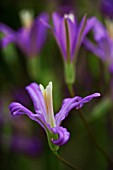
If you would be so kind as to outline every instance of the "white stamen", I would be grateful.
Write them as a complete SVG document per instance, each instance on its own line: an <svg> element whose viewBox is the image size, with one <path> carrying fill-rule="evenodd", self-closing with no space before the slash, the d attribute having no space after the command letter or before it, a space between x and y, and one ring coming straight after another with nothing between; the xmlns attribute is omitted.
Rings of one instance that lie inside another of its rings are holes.
<svg viewBox="0 0 113 170"><path fill-rule="evenodd" d="M30 28L32 24L33 20L34 16L33 18L34 14L32 10L21 10L19 14L20 16L21 21L23 26L27 28Z"/></svg>
<svg viewBox="0 0 113 170"><path fill-rule="evenodd" d="M64 18L69 19L74 23L75 21L74 14L72 13L68 13L70 14L64 14Z"/></svg>

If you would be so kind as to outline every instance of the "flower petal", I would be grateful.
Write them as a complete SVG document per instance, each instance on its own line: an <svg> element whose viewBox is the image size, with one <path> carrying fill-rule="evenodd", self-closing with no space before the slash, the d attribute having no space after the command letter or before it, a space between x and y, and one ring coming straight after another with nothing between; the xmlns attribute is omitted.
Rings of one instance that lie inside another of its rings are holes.
<svg viewBox="0 0 113 170"><path fill-rule="evenodd" d="M75 104L76 109L81 109L79 108L83 107L83 105L91 100L96 97L99 97L100 95L100 93L95 93L93 94L92 94L83 98L82 100L77 103L79 104ZM73 106L72 105L72 107L73 107Z"/></svg>
<svg viewBox="0 0 113 170"><path fill-rule="evenodd" d="M62 54L65 60L67 57L66 44L66 34L65 21L64 20L66 19L62 18L61 19L59 29L58 36L57 34L56 40L57 38L59 43L58 44L61 50Z"/></svg>
<svg viewBox="0 0 113 170"><path fill-rule="evenodd" d="M86 16L84 16L81 21L78 27L78 30L77 31L75 40L73 44L72 55L74 58L74 54L78 53L80 46L83 41L83 40L88 33L93 27L95 23L96 18L95 17L89 18L91 19L86 20Z"/></svg>
<svg viewBox="0 0 113 170"><path fill-rule="evenodd" d="M1 45L3 49L4 48L7 47L10 43L14 43L15 41L15 36L13 35L10 35L3 37L1 41Z"/></svg>
<svg viewBox="0 0 113 170"><path fill-rule="evenodd" d="M84 40L84 45L85 43L86 48L93 52L93 53L103 60L105 60L109 62L109 61L112 62L112 43L113 43L109 36L107 31L103 25L102 26L101 22L96 19L95 18L95 23L93 27L94 40L95 40L97 44L96 45L92 42L87 39Z"/></svg>
<svg viewBox="0 0 113 170"><path fill-rule="evenodd" d="M22 50L24 54L29 56L30 54L31 56L31 48L29 44L30 40L30 30L25 29L27 28L22 27L20 28L19 29L16 33L16 43L20 49L21 50Z"/></svg>
<svg viewBox="0 0 113 170"><path fill-rule="evenodd" d="M15 33L11 28L6 25L2 23L0 23L0 32L1 32L5 35L14 34Z"/></svg>
<svg viewBox="0 0 113 170"><path fill-rule="evenodd" d="M58 127L56 127L52 128L52 130L54 134L58 134L58 139L57 140L51 139L54 144L59 146L63 145L69 140L70 136L70 134L67 130L67 129L60 126Z"/></svg>
<svg viewBox="0 0 113 170"><path fill-rule="evenodd" d="M65 60L66 58L66 50L64 45L65 39L65 35L63 32L63 34L61 37L61 33L63 29L64 31L65 32L64 28L63 19L60 15L57 14L59 13L54 12L52 16L53 24L53 29L52 29L54 37L55 37L56 41L58 44L58 45L63 57L64 57ZM64 38L63 45L61 40L62 38L62 36L63 36L64 36Z"/></svg>
<svg viewBox="0 0 113 170"><path fill-rule="evenodd" d="M78 103L78 101L82 99L81 97L77 96L73 98L68 98L63 100L62 106L59 112L55 115L56 124L58 127L61 123L63 119L64 121L65 117L67 117L69 112L71 109L70 108L73 103Z"/></svg>
<svg viewBox="0 0 113 170"><path fill-rule="evenodd" d="M9 27L4 24L0 23L0 32L4 34L4 35L1 41L1 45L4 49L9 43L15 42L15 32Z"/></svg>
<svg viewBox="0 0 113 170"><path fill-rule="evenodd" d="M48 21L49 19L47 14L46 13L42 13L41 15L36 18L31 28L29 36L30 36L29 39L29 46L31 50L31 54L33 55L37 55L35 54L39 53L45 42L47 33L47 29L44 25L40 20L43 20L48 23Z"/></svg>
<svg viewBox="0 0 113 170"><path fill-rule="evenodd" d="M28 92L33 102L35 111L38 115L39 114L43 115L43 116L46 121L46 111L45 104L42 92L41 91L39 86L35 83L31 83L30 85L26 87L26 89Z"/></svg>
<svg viewBox="0 0 113 170"><path fill-rule="evenodd" d="M72 56L72 60L75 54L77 55L81 44L83 35L82 35L84 31L86 24L86 16L84 16L78 27L77 31L76 36L73 43L72 55L73 57Z"/></svg>
<svg viewBox="0 0 113 170"><path fill-rule="evenodd" d="M55 12L52 14L52 18L54 27L54 32L57 37L59 33L60 24L61 20L61 16L59 15Z"/></svg>
<svg viewBox="0 0 113 170"><path fill-rule="evenodd" d="M77 96L73 98L69 98L64 100L60 111L55 115L56 125L57 126L59 126L64 119L68 116L68 114L71 110L71 109L75 108L78 109L82 107L83 107L83 105L91 100L96 97L99 97L100 95L100 93L95 93L93 94L88 96L82 99L81 97Z"/></svg>
<svg viewBox="0 0 113 170"><path fill-rule="evenodd" d="M88 50L89 50L95 54L97 56L103 60L105 60L105 55L104 51L100 48L98 44L96 45L92 42L86 38L85 38L83 42L83 43L87 49Z"/></svg>
<svg viewBox="0 0 113 170"><path fill-rule="evenodd" d="M46 124L44 118L43 120L43 116L39 114L35 114L33 113L28 109L19 103L15 102L14 102L10 104L9 107L10 110L12 115L14 116L17 115L21 115L25 114L31 119L37 122L45 129L44 123L45 124Z"/></svg>
<svg viewBox="0 0 113 170"><path fill-rule="evenodd" d="M67 58L66 43L66 35L65 20L66 19L68 27L69 34L70 48L70 56L72 51L72 50L75 37L76 37L76 33L77 29L76 19L74 15L70 13L69 15L65 14L64 17L62 17L55 12L52 16L54 28L54 35L56 39L61 51L64 58L65 59ZM73 16L73 20L72 18Z"/></svg>
<svg viewBox="0 0 113 170"><path fill-rule="evenodd" d="M74 19L73 23L70 19L67 19L68 27L69 32L69 36L70 40L69 38L70 44L70 56L72 60L73 58L73 48L75 47L73 47L75 39L76 39L77 33L77 22L75 17L73 14Z"/></svg>
<svg viewBox="0 0 113 170"><path fill-rule="evenodd" d="M108 33L106 28L102 25L100 21L96 19L96 22L93 29L94 37L95 41L97 42L99 47L104 54L104 58L107 60L112 59L112 45L113 41L111 39L109 34Z"/></svg>
<svg viewBox="0 0 113 170"><path fill-rule="evenodd" d="M98 19L96 19L93 29L94 35L94 39L98 42L99 41L104 37L108 37L108 33L106 29L105 28Z"/></svg>
<svg viewBox="0 0 113 170"><path fill-rule="evenodd" d="M87 20L85 28L83 32L82 39L83 40L90 30L94 28L94 26L96 23L96 17L92 17Z"/></svg>

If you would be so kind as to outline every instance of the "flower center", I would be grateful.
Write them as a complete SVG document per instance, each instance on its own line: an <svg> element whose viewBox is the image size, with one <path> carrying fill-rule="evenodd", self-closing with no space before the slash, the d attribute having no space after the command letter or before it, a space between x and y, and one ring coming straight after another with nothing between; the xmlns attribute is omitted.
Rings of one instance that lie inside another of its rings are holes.
<svg viewBox="0 0 113 170"><path fill-rule="evenodd" d="M40 83L39 87L40 85L40 89L43 95L46 109L46 114L47 112L46 116L46 120L48 124L50 124L51 127L55 127L56 126L54 117L53 106L52 90L52 82L50 82L48 86L47 86L45 90L44 88Z"/></svg>

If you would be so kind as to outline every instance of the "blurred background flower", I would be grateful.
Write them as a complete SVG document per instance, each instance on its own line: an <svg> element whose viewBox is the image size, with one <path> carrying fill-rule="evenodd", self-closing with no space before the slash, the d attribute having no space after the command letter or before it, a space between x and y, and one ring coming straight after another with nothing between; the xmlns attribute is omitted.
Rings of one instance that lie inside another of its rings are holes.
<svg viewBox="0 0 113 170"><path fill-rule="evenodd" d="M31 11L23 10L20 12L20 16L23 26L22 28L21 28L16 32L12 30L12 29L5 25L1 23L0 27L0 31L5 35L2 40L2 46L5 47L10 43L15 43L25 54L26 55L30 57L34 57L34 56L38 55L46 39L47 30L40 21L40 19L42 19L46 20L47 23L48 21L48 15L45 13L39 15L33 22L33 15Z"/></svg>
<svg viewBox="0 0 113 170"><path fill-rule="evenodd" d="M110 72L113 72L113 45L112 32L109 32L102 24L98 19L95 19L94 23L95 23L92 30L93 30L94 38L94 39L96 43L96 44L90 41L86 38L85 41L85 46L90 50L97 56L102 60L103 60L106 65L107 65Z"/></svg>
<svg viewBox="0 0 113 170"><path fill-rule="evenodd" d="M102 13L105 17L107 17L111 19L113 19L113 1L111 0L101 0L100 8Z"/></svg>

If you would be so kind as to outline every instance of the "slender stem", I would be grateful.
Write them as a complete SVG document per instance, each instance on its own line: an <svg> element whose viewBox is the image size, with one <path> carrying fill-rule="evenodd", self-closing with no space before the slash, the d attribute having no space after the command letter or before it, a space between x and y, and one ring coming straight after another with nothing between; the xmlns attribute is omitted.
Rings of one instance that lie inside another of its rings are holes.
<svg viewBox="0 0 113 170"><path fill-rule="evenodd" d="M106 152L97 142L94 135L93 134L92 130L90 128L86 118L85 117L81 110L77 110L79 111L79 115L85 127L86 128L90 138L93 143L97 148L104 156L106 159L110 164L113 170L113 161L112 160ZM69 87L69 85L68 86L70 93L73 98L74 94L74 90L71 89L74 87L71 85L70 85L72 87ZM71 92L73 91L73 93Z"/></svg>
<svg viewBox="0 0 113 170"><path fill-rule="evenodd" d="M74 91L72 84L67 84L69 91L72 97L74 97L75 96Z"/></svg>
<svg viewBox="0 0 113 170"><path fill-rule="evenodd" d="M60 156L59 157L58 153L53 154L63 163L72 169L79 170L77 167L75 167L68 162Z"/></svg>

